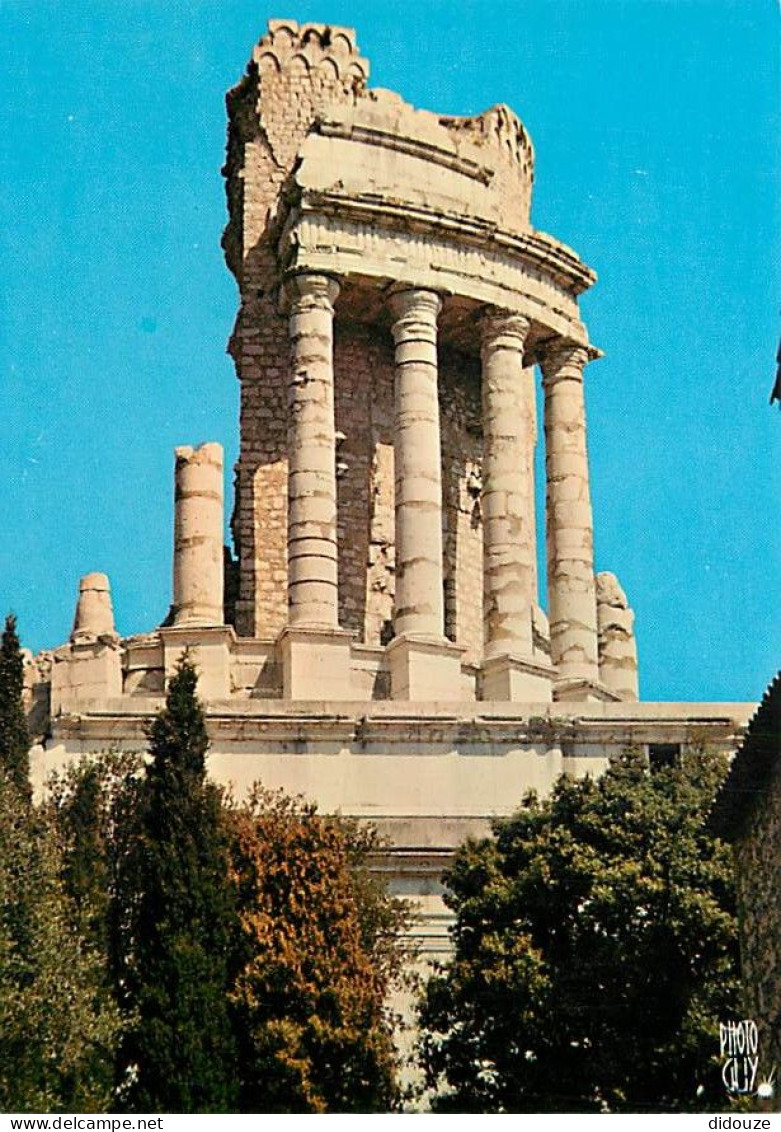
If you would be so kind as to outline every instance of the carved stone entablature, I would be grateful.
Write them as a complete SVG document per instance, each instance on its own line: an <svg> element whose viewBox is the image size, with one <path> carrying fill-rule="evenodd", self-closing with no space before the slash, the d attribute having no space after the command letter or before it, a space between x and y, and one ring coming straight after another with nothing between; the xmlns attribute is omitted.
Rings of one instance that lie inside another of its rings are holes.
<svg viewBox="0 0 781 1132"><path fill-rule="evenodd" d="M279 242L280 259L288 270L310 270L345 277L353 275L377 281L406 283L523 313L535 324L536 335L545 337L550 334L587 346L588 332L580 317L576 294L591 283L595 276L562 244L536 233L518 237L496 231L488 233L461 217L419 213L413 224L409 209L397 209L392 205L306 191L288 214Z"/></svg>

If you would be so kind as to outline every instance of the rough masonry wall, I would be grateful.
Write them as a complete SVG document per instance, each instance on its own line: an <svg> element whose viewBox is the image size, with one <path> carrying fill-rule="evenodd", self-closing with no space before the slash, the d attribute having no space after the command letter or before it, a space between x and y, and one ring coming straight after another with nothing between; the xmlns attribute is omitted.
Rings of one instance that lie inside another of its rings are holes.
<svg viewBox="0 0 781 1132"><path fill-rule="evenodd" d="M388 385L392 389L392 359L390 345L383 334L368 327L346 323L337 318L335 329L334 360L335 382L335 419L337 434L337 523L339 572L339 619L341 627L355 632L360 640L372 644L380 644L378 622L385 613L384 602L380 600L381 610L373 609L372 595L367 586L367 565L370 561L372 473L374 438L374 417L378 388L381 412L387 409Z"/></svg>
<svg viewBox="0 0 781 1132"><path fill-rule="evenodd" d="M482 437L479 359L452 350L440 349L439 365L440 414L443 461L443 477L445 632L450 639L465 648L463 662L479 663L482 657L483 641L482 599L483 581L483 530L480 506L480 492L482 484Z"/></svg>
<svg viewBox="0 0 781 1132"><path fill-rule="evenodd" d="M387 328L341 324L337 316L335 339L335 363L339 533L339 605L341 626L356 632L360 640L372 645L386 643L390 629L395 588L393 440L393 349ZM482 587L482 525L479 502L481 451L479 375L478 360L443 350L439 360L439 378L443 464L444 581L446 634L466 649L465 660L478 661L482 647L481 591Z"/></svg>
<svg viewBox="0 0 781 1132"><path fill-rule="evenodd" d="M741 926L741 955L744 1016L757 1022L759 1033L760 1074L781 1065L781 852L781 766L763 797L763 804L756 807L750 826L736 847L739 911Z"/></svg>

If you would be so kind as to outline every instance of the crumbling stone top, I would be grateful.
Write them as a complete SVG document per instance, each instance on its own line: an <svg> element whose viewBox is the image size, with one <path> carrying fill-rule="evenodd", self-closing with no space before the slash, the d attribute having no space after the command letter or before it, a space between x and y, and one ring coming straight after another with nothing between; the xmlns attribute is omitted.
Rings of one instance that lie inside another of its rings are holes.
<svg viewBox="0 0 781 1132"><path fill-rule="evenodd" d="M263 74L275 69L278 73L285 69L304 69L310 72L318 68L329 70L340 79L351 78L357 87L365 85L369 74L369 62L360 56L356 43L356 31L351 28L314 23L298 24L295 20L280 20L268 21L268 30L253 50L252 60Z"/></svg>

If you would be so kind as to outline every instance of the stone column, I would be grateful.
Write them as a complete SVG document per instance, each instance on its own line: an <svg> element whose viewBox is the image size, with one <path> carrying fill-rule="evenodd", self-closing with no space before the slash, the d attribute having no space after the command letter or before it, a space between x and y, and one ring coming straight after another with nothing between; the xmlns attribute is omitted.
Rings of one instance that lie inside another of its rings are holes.
<svg viewBox="0 0 781 1132"><path fill-rule="evenodd" d="M223 558L223 449L218 443L207 443L195 448L187 446L175 448L175 507L173 585L173 626L220 626L224 624L223 608L224 571Z"/></svg>
<svg viewBox="0 0 781 1132"><path fill-rule="evenodd" d="M394 637L388 647L392 699L428 701L462 699L460 659L462 650L444 638L444 623L441 460L437 354L437 318L442 302L434 291L410 288L396 290L390 297L395 348L394 409L395 566Z"/></svg>
<svg viewBox="0 0 781 1132"><path fill-rule="evenodd" d="M529 485L528 500L528 525L535 541L535 552L532 558L532 589L534 609L539 611L539 589L536 536L537 531L536 518L536 452L538 436L537 407L536 399L537 377L534 364L524 367L521 384L522 390L522 416L527 420L528 440L525 451L526 461L526 481Z"/></svg>
<svg viewBox="0 0 781 1132"><path fill-rule="evenodd" d="M285 285L290 304L289 324L291 359L288 382L288 615L290 626L336 629L338 622L337 530L333 350L333 305L340 289L336 281L324 275L304 274L291 277Z"/></svg>
<svg viewBox="0 0 781 1132"><path fill-rule="evenodd" d="M333 342L334 305L340 289L338 283L326 275L303 273L289 277L284 285L289 305L290 364L287 384L288 440L288 622L278 638L278 656L282 667L284 698L299 700L343 700L351 697L351 634L338 628L338 587L336 445L334 395Z"/></svg>
<svg viewBox="0 0 781 1132"><path fill-rule="evenodd" d="M482 318L482 354L483 484L481 508L483 519L484 642L486 659L510 652L532 658L531 610L535 600L535 532L530 526L534 486L528 475L530 462L529 451L534 442L534 421L528 417L529 403L523 391L523 349L530 322L524 316L491 310Z"/></svg>
<svg viewBox="0 0 781 1132"><path fill-rule="evenodd" d="M522 315L489 308L481 322L482 351L483 482L482 501L483 529L483 578L484 656L481 679L481 698L488 700L551 700L551 673L549 667L534 661L532 618L537 599L536 576L536 537L534 515L534 451L536 440L536 418L532 369L523 367L524 348L530 321Z"/></svg>
<svg viewBox="0 0 781 1132"><path fill-rule="evenodd" d="M441 452L437 378L437 318L442 302L436 292L410 289L394 292L389 300L395 320L392 329L395 346L394 419L395 551L395 585L394 628L396 636L411 635L441 641L444 633Z"/></svg>
<svg viewBox="0 0 781 1132"><path fill-rule="evenodd" d="M547 554L551 658L557 673L559 699L587 697L599 681L596 606L593 555L593 524L589 485L583 381L583 370L588 360L588 350L583 346L562 342L548 349L541 360L545 398L546 474L547 484Z"/></svg>
<svg viewBox="0 0 781 1132"><path fill-rule="evenodd" d="M628 605L626 596L615 575L606 571L596 575L599 669L601 683L623 701L637 701L639 697L637 651L634 630L634 613Z"/></svg>

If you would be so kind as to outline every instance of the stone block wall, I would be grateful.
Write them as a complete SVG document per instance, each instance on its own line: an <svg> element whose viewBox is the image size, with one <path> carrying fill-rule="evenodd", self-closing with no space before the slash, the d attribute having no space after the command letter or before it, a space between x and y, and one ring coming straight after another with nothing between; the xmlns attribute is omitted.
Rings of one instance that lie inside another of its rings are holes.
<svg viewBox="0 0 781 1132"><path fill-rule="evenodd" d="M334 347L340 625L366 644L378 645L387 640L394 596L393 350L389 327L357 324L341 313L338 299ZM287 408L284 376L289 354L286 319L268 311L265 323L243 338L244 373L241 429L242 439L235 532L242 564L238 633L271 638L284 627L286 612L286 556ZM440 394L443 464L444 568L447 636L466 648L465 660L478 662L482 646L481 602L474 597L482 592L482 525L479 500L482 443L481 439L478 359L453 351L444 351L440 360Z"/></svg>
<svg viewBox="0 0 781 1132"><path fill-rule="evenodd" d="M443 482L445 622L445 635L466 649L463 659L466 664L480 662L483 648L482 595L483 583L483 528L480 500L482 481L482 425L480 397L480 359L446 349L441 351L439 376L443 465Z"/></svg>

